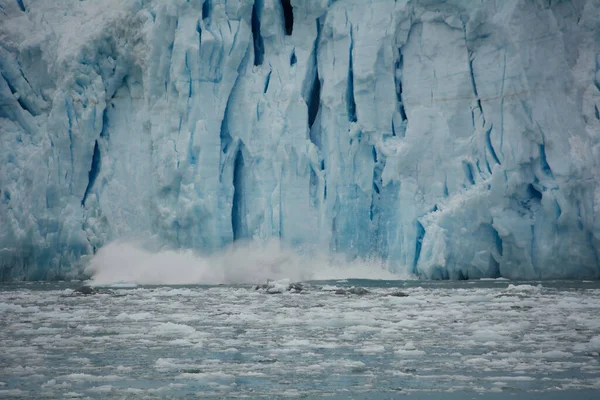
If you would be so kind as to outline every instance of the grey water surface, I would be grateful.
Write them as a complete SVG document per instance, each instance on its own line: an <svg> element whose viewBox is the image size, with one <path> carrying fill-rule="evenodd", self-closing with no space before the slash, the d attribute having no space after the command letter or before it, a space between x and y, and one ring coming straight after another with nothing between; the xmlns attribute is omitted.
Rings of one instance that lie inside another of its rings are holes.
<svg viewBox="0 0 600 400"><path fill-rule="evenodd" d="M82 283L25 283L0 285L0 398L91 398L97 399L192 398L271 398L392 399L405 397L419 399L534 399L600 399L600 283L583 281L557 282L510 282L501 280L446 282L352 280L305 282L303 291L274 293L248 286L159 286L99 288L97 293L83 296L74 291ZM350 287L362 287L369 292L362 295L351 294Z"/></svg>

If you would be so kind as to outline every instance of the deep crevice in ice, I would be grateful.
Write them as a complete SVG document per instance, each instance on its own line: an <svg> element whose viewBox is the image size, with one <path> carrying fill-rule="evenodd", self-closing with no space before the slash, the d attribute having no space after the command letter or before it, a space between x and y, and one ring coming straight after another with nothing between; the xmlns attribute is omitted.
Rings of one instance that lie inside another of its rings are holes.
<svg viewBox="0 0 600 400"><path fill-rule="evenodd" d="M106 106L104 110L102 116L102 128L100 133L100 137L103 138L108 138L109 134L107 130L108 128L108 105Z"/></svg>
<svg viewBox="0 0 600 400"><path fill-rule="evenodd" d="M290 57L290 66L294 66L297 62L297 58L295 53L295 49L294 48Z"/></svg>
<svg viewBox="0 0 600 400"><path fill-rule="evenodd" d="M164 75L164 88L165 92L168 92L168 89L170 81L170 77L169 70L165 68ZM170 58L171 60L173 48L174 46L172 42L168 47L169 60Z"/></svg>
<svg viewBox="0 0 600 400"><path fill-rule="evenodd" d="M354 88L353 65L353 36L352 27L351 25L350 32L349 60L346 97L346 102L348 118L350 122L357 122L356 107L354 93Z"/></svg>
<svg viewBox="0 0 600 400"><path fill-rule="evenodd" d="M486 119L481 100L478 91L473 64L474 55L468 45L468 42L466 30L466 25L463 25L463 32L466 50L467 50L467 59L470 78L473 94L476 100L476 109L478 109L480 113L484 128L486 125ZM491 134L493 127L492 123L485 132L485 136L488 150L495 163L501 165L501 163L491 140ZM471 113L473 129L477 130L475 123L475 115L472 109ZM502 103L501 107L503 108L504 75L503 77L502 86ZM486 156L486 162L488 170L491 174L491 168ZM505 61L504 70L506 67L506 59Z"/></svg>
<svg viewBox="0 0 600 400"><path fill-rule="evenodd" d="M532 217L535 213L539 211L543 195L541 191L534 186L535 183L530 183L520 188L518 192L514 193L511 199L512 209L516 211L520 216L525 217L527 216Z"/></svg>
<svg viewBox="0 0 600 400"><path fill-rule="evenodd" d="M541 201L542 197L543 197L542 193L533 186L533 184L529 184L527 187L527 193L529 196L529 198L533 200L538 202Z"/></svg>
<svg viewBox="0 0 600 400"><path fill-rule="evenodd" d="M188 165L197 165L198 154L198 150L195 148L194 143L194 136L195 132L193 128L190 133L190 137L188 143L187 153L187 157Z"/></svg>
<svg viewBox="0 0 600 400"><path fill-rule="evenodd" d="M238 66L237 76L233 85L228 95L227 101L223 115L220 128L219 135L221 146L220 160L219 164L220 166L219 181L222 181L222 175L225 165L223 161L223 155L228 153L229 148L233 140L229 131L228 121L231 108L232 97L237 88L241 75L241 71L249 64L250 50L250 46L248 46L244 57Z"/></svg>
<svg viewBox="0 0 600 400"><path fill-rule="evenodd" d="M228 123L227 107L223 119L221 123L220 134L220 140L221 148L219 166L219 180L221 183L223 176L223 170L225 166L224 160L225 156L228 152L232 142L232 138L229 132Z"/></svg>
<svg viewBox="0 0 600 400"><path fill-rule="evenodd" d="M267 93L267 92L269 85L272 73L272 69L270 69L265 80L264 89L263 88L263 93Z"/></svg>
<svg viewBox="0 0 600 400"><path fill-rule="evenodd" d="M196 26L196 30L198 35L198 50L200 53L202 42L202 30L201 26L200 21L198 21Z"/></svg>
<svg viewBox="0 0 600 400"><path fill-rule="evenodd" d="M373 172L372 185L371 202L369 210L369 216L371 221L373 221L379 210L378 209L377 204L380 199L381 195L381 188L383 187L382 174L383 170L385 166L385 160L379 157L375 145L372 148L372 153L374 165Z"/></svg>
<svg viewBox="0 0 600 400"><path fill-rule="evenodd" d="M17 100L18 103L23 110L27 112L33 116L37 116L39 114L37 113L36 113L28 102L24 97L19 97Z"/></svg>
<svg viewBox="0 0 600 400"><path fill-rule="evenodd" d="M562 209L558 201L558 200L555 199L554 201L556 209L556 213L555 217L557 221L558 220L562 214Z"/></svg>
<svg viewBox="0 0 600 400"><path fill-rule="evenodd" d="M425 229L418 219L416 222L416 240L415 253L413 263L413 273L416 273L417 269L417 265L420 257L422 247L422 243L425 235Z"/></svg>
<svg viewBox="0 0 600 400"><path fill-rule="evenodd" d="M85 207L85 203L90 191L94 184L99 174L101 166L101 156L98 142L96 139L94 146L92 158L91 165L88 175L88 183L84 193L84 195L81 201L81 205Z"/></svg>
<svg viewBox="0 0 600 400"><path fill-rule="evenodd" d="M309 189L309 198L313 207L317 207L318 187L319 181L318 176L312 165L310 166Z"/></svg>
<svg viewBox="0 0 600 400"><path fill-rule="evenodd" d="M246 236L244 225L245 212L246 212L244 205L244 161L241 144L237 152L234 163L233 180L233 201L231 215L233 237L234 241L243 238Z"/></svg>
<svg viewBox="0 0 600 400"><path fill-rule="evenodd" d="M24 4L22 0L16 0L18 6L21 11L25 12L26 10Z"/></svg>
<svg viewBox="0 0 600 400"><path fill-rule="evenodd" d="M548 176L552 177L553 175L552 171L547 161L546 153L545 151L545 147L544 143L539 145L540 158L541 168L543 173Z"/></svg>
<svg viewBox="0 0 600 400"><path fill-rule="evenodd" d="M319 110L320 104L321 87L320 78L317 70L315 74L315 78L312 85L308 101L308 121L309 129L312 129L313 125L315 121Z"/></svg>
<svg viewBox="0 0 600 400"><path fill-rule="evenodd" d="M212 7L212 0L205 0L202 6L202 19L205 20L210 18L210 15Z"/></svg>
<svg viewBox="0 0 600 400"><path fill-rule="evenodd" d="M503 148L504 140L504 115L505 93L506 71L507 62L506 57L506 49L504 53L503 72L501 90L500 116L500 122L499 145L499 152L504 160Z"/></svg>
<svg viewBox="0 0 600 400"><path fill-rule="evenodd" d="M475 185L475 179L473 171L473 167L471 163L467 161L463 161L463 166L466 178L471 185Z"/></svg>
<svg viewBox="0 0 600 400"><path fill-rule="evenodd" d="M396 70L394 76L395 83L396 87L396 96L398 104L398 110L401 116L402 120L407 120L407 118L402 98L402 94L403 90L402 85L402 79L403 59L402 50L400 47L398 50L398 59L395 64L395 68Z"/></svg>
<svg viewBox="0 0 600 400"><path fill-rule="evenodd" d="M254 65L258 66L263 64L264 56L264 44L263 39L261 35L261 26L260 16L262 9L263 4L263 0L255 0L252 10L251 25L253 37L254 51Z"/></svg>
<svg viewBox="0 0 600 400"><path fill-rule="evenodd" d="M315 125L319 112L321 104L321 83L318 68L318 54L321 31L321 26L318 18L316 21L317 34L314 42L310 60L312 61L312 70L308 69L313 73L309 72L308 76L311 80L310 89L303 89L303 97L307 105L307 114L310 140L317 148L321 148L320 130L318 124ZM323 164L320 170L324 169Z"/></svg>
<svg viewBox="0 0 600 400"><path fill-rule="evenodd" d="M33 116L37 116L38 114L33 109L33 108L26 99L22 96L18 96L17 101L17 102L21 108L25 111L26 111ZM17 94L17 91L13 84L0 72L0 76L3 78L7 85L10 91L13 95ZM23 77L25 79L24 74Z"/></svg>
<svg viewBox="0 0 600 400"><path fill-rule="evenodd" d="M189 65L188 54L186 51L184 63L185 63L185 71L187 72L188 86L188 92L187 109L187 113L189 116L190 109L190 105L191 107L190 101L193 95L193 83L192 72L190 67Z"/></svg>
<svg viewBox="0 0 600 400"><path fill-rule="evenodd" d="M73 118L71 106L66 98L65 100L65 110L67 115L68 125L69 149L70 154L71 172L71 177L69 180L69 191L71 194L72 187L72 183L71 181L74 175L74 165L73 142ZM65 175L65 179L68 177Z"/></svg>
<svg viewBox="0 0 600 400"><path fill-rule="evenodd" d="M488 173L491 174L492 174L492 169L489 162L487 155L485 158L486 168Z"/></svg>
<svg viewBox="0 0 600 400"><path fill-rule="evenodd" d="M281 5L282 5L285 24L285 29L286 35L292 35L294 19L293 12L293 7L290 0L281 0Z"/></svg>
<svg viewBox="0 0 600 400"><path fill-rule="evenodd" d="M500 256L503 256L503 242L496 228L494 228L493 223L493 219L490 225L492 234L494 239L494 243L496 247L496 250Z"/></svg>
<svg viewBox="0 0 600 400"><path fill-rule="evenodd" d="M491 134L493 126L494 125L490 125L486 132L486 141L488 149L489 152L493 159L497 164L501 164L493 145L491 139Z"/></svg>
<svg viewBox="0 0 600 400"><path fill-rule="evenodd" d="M446 198L449 196L449 191L447 179L447 174L445 174L444 182L443 193Z"/></svg>
<svg viewBox="0 0 600 400"><path fill-rule="evenodd" d="M485 125L485 118L481 104L481 101L478 93L473 66L473 56L474 58L473 52L469 49L466 31L466 25L463 25L463 32L465 44L465 47L467 51L467 59L470 77L473 93L476 99L477 107L480 111L483 119Z"/></svg>

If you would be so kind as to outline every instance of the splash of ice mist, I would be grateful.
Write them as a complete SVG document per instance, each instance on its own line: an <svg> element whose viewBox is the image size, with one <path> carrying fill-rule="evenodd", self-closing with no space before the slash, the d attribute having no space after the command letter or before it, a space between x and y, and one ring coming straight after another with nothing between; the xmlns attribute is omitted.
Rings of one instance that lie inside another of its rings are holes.
<svg viewBox="0 0 600 400"><path fill-rule="evenodd" d="M295 281L358 278L369 279L411 279L388 272L381 262L368 260L342 261L339 257L319 255L306 256L288 248L276 241L235 244L219 253L210 255L202 255L189 250L164 250L154 251L146 249L142 243L127 241L110 243L99 250L97 254L91 258L86 270L91 276L91 281L95 284L111 284L117 282L124 282L140 284L166 284L170 285L191 284L227 284L262 283L269 279L288 279Z"/></svg>

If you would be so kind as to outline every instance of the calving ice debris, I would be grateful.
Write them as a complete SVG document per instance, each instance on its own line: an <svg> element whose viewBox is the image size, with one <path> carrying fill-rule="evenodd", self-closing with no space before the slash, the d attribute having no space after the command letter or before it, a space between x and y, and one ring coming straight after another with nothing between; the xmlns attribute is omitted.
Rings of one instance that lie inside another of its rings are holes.
<svg viewBox="0 0 600 400"><path fill-rule="evenodd" d="M182 0L146 1L0 0L0 279L56 279L79 274L92 256L112 242L131 238L151 241L154 251L169 249L215 254L235 242L277 240L286 248L344 255L349 259L378 258L391 273L435 279L499 278L594 278L599 276L600 200L599 177L600 99L600 2L593 0L571 2L382 0L378 1Z"/></svg>

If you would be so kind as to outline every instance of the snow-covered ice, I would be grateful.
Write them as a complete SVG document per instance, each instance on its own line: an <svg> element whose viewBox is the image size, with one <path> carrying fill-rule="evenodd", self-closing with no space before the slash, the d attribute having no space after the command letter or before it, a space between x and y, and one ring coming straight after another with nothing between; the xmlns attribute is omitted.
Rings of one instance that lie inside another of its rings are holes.
<svg viewBox="0 0 600 400"><path fill-rule="evenodd" d="M0 278L60 278L80 269L86 258L116 239L134 239L152 242L155 250L195 250L210 255L237 240L262 241L276 238L289 248L384 260L389 271L429 278L597 278L600 274L600 169L600 5L599 1L459 0L337 0L102 0L0 0Z"/></svg>

